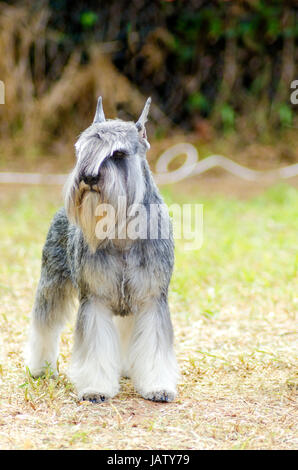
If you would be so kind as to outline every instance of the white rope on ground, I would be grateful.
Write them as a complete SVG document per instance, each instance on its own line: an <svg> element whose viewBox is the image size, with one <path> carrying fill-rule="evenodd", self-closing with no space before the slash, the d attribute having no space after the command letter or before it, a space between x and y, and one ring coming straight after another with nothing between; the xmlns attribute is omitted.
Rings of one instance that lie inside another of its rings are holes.
<svg viewBox="0 0 298 470"><path fill-rule="evenodd" d="M158 184L171 184L182 180L188 177L204 173L210 169L215 167L219 167L239 178L249 181L260 181L270 179L287 179L298 175L298 163L277 169L264 171L253 170L243 166L222 155L212 155L198 162L198 151L192 144L186 143L179 143L166 150L159 158L156 164L156 171L154 178ZM46 185L64 185L68 174L49 174L27 173L0 172L0 183L15 184ZM168 170L170 164L174 159L181 155L186 155L186 159L182 165L177 169L172 171Z"/></svg>
<svg viewBox="0 0 298 470"><path fill-rule="evenodd" d="M296 176L298 175L298 164L291 165L278 169L263 171L253 170L243 166L222 155L212 155L198 162L198 151L193 145L186 143L180 143L166 150L159 158L156 165L157 172L154 176L158 184L168 184L180 181L190 176L201 174L215 167L219 167L240 178L249 181L259 181L267 179L284 179ZM169 164L178 156L186 153L186 159L182 165L177 169L173 171L168 171Z"/></svg>

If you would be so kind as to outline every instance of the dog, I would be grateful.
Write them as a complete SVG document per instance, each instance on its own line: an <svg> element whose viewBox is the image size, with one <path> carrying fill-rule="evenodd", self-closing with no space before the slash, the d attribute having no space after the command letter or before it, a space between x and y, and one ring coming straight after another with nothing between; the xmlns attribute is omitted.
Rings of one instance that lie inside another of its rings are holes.
<svg viewBox="0 0 298 470"><path fill-rule="evenodd" d="M43 376L48 366L56 376L60 333L72 309L74 298L78 299L79 305L71 364L68 375L76 389L79 400L88 400L94 403L104 402L119 393L119 381L121 376L130 377L137 392L145 399L162 402L169 402L175 399L179 373L173 346L173 332L168 303L168 290L174 263L174 245L170 218L160 194L155 184L146 159L146 153L150 146L147 139L145 124L147 120L151 99L149 98L137 122L125 122L119 119L105 119L101 97L99 97L93 122L79 137L75 145L76 163L64 188L65 204L54 216L43 250L41 272L32 313L26 364L33 377ZM166 236L162 234L162 227L168 228ZM137 207L140 211L133 213L132 209Z"/></svg>

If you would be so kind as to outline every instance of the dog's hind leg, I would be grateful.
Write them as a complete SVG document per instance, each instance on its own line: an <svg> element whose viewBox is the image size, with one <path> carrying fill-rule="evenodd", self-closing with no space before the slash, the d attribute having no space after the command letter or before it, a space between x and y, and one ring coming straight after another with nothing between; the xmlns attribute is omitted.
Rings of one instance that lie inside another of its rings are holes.
<svg viewBox="0 0 298 470"><path fill-rule="evenodd" d="M29 339L26 354L26 363L32 376L36 377L44 375L45 371L49 369L50 374L55 376L57 373L57 361L59 350L59 345L60 333L71 310L72 303L74 293L70 281L66 281L60 285L42 276L37 291L32 316Z"/></svg>
<svg viewBox="0 0 298 470"><path fill-rule="evenodd" d="M57 372L57 361L59 346L59 339L60 333L73 307L73 301L76 296L67 262L67 241L68 221L63 210L56 213L51 225L43 251L42 260L41 275L36 294L32 315L29 337L29 341L26 352L26 364L33 376L38 376L43 375L47 368L50 368L54 376Z"/></svg>
<svg viewBox="0 0 298 470"><path fill-rule="evenodd" d="M76 387L78 394L80 400L88 400L94 403L101 402L116 395L119 390L120 362L119 339L115 326L112 319L112 312L97 298L82 299L79 310L75 334L75 340L71 366L69 373L70 378Z"/></svg>

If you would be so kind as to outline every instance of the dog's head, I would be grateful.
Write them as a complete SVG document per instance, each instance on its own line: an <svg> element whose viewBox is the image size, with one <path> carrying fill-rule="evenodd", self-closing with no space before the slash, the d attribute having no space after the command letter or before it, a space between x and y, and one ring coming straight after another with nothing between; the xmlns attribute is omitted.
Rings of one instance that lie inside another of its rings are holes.
<svg viewBox="0 0 298 470"><path fill-rule="evenodd" d="M145 184L142 169L142 162L149 147L145 127L149 110L151 99L148 99L138 122L125 122L118 119L106 120L103 111L101 96L98 100L97 107L93 123L81 134L75 145L77 161L74 169L70 175L65 188L65 205L68 218L82 229L86 240L94 251L100 242L95 234L95 227L97 222L96 209L101 204L108 204L113 207L117 220L117 214L119 207L119 201L125 200L128 207L133 204L138 204L142 202L145 189Z"/></svg>

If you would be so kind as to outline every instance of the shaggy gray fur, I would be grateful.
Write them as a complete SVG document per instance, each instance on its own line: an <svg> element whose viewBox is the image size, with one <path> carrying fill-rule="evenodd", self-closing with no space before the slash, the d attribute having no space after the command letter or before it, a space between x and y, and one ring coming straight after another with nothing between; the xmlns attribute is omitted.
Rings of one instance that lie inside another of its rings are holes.
<svg viewBox="0 0 298 470"><path fill-rule="evenodd" d="M132 378L137 390L146 398L158 401L172 401L176 393L175 388L178 374L173 349L173 334L168 305L168 289L174 262L174 247L170 220L162 199L152 177L146 158L146 151L149 146L144 127L148 111L137 124L115 120L105 120L100 100L94 122L79 138L76 144L77 163L65 188L65 208L60 209L54 217L43 249L41 275L33 309L28 362L32 375L41 375L49 363L55 373L59 334L65 322L73 300L76 296L80 303L76 325L74 350L70 377L76 386L80 399L100 402L117 393L119 378L123 371ZM113 205L118 225L119 196L126 196L128 206L134 203L143 204L146 210L148 236L150 231L150 204L158 204L153 223L159 226L157 238L132 240L127 238L98 240L93 236L94 214L85 216L97 203L104 202ZM116 316L129 317L133 324L127 351L120 350L118 333L116 334L111 319ZM170 227L168 238L162 238L161 229L162 224Z"/></svg>

